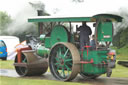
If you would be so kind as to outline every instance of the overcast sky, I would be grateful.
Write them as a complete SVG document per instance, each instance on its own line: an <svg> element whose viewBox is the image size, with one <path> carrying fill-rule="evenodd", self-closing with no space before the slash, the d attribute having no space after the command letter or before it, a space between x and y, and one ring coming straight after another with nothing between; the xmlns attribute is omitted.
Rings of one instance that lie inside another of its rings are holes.
<svg viewBox="0 0 128 85"><path fill-rule="evenodd" d="M24 28L27 28L31 23L28 24L27 21L28 17L32 17L37 15L37 11L32 8L29 3L29 2L36 3L39 1L40 1L45 4L45 8L46 12L52 15L61 16L81 16L90 17L97 14L104 13L116 13L118 14L123 12L124 16L127 13L128 15L128 0L82 0L85 2L81 3L72 2L72 0L0 0L0 11L6 11L11 17L11 18L15 19L15 22L10 25L9 24L8 31L10 33L15 33L18 29L27 30ZM127 15L125 18L126 18L125 23L121 26L128 26L128 22L127 17L128 19ZM91 28L94 34L94 32L93 24L88 22L88 24ZM124 13L125 11L126 13ZM11 31L13 32L10 32Z"/></svg>
<svg viewBox="0 0 128 85"><path fill-rule="evenodd" d="M76 16L82 15L86 15L84 16L89 15L94 15L98 13L116 12L117 12L121 9L119 8L123 8L127 9L128 7L128 0L84 0L84 2L82 3L74 3L70 2L73 0L39 0L40 1L41 1L45 4L46 8L46 11L51 14L54 14L56 9L58 10L56 14L57 15L78 15ZM5 11L10 15L13 17L19 12L27 5L29 5L28 2L33 2L38 1L38 0L0 0L0 11Z"/></svg>

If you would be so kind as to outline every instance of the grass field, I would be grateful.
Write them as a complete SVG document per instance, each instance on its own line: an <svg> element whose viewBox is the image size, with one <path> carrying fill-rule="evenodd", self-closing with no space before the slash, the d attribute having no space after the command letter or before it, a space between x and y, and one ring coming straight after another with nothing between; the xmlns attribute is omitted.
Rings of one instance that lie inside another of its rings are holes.
<svg viewBox="0 0 128 85"><path fill-rule="evenodd" d="M116 50L117 58L117 60L128 60L128 45L126 45L126 46L119 49L116 47L111 47L111 48Z"/></svg>
<svg viewBox="0 0 128 85"><path fill-rule="evenodd" d="M128 78L128 74L127 76L128 72L128 68L124 67L120 65L116 64L116 69L115 67L112 71L112 73L111 77L115 77L119 78L123 77L124 78ZM103 75L101 76L105 76L107 75Z"/></svg>
<svg viewBox="0 0 128 85"><path fill-rule="evenodd" d="M11 60L5 61L0 60L0 69L14 69L13 63L15 62Z"/></svg>

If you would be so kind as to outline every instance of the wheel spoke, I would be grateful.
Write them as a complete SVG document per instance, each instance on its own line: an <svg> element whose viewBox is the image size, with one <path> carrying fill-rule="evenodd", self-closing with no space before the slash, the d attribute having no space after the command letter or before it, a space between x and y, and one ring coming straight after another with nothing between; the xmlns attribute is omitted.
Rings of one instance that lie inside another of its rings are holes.
<svg viewBox="0 0 128 85"><path fill-rule="evenodd" d="M64 68L63 66L62 69L63 77L65 77L65 73Z"/></svg>
<svg viewBox="0 0 128 85"><path fill-rule="evenodd" d="M56 57L60 58L59 57L59 53L58 51Z"/></svg>
<svg viewBox="0 0 128 85"><path fill-rule="evenodd" d="M56 53L59 54L59 58L65 59L64 58L64 54L63 56L62 51L63 51L60 47L58 51L60 53Z"/></svg>
<svg viewBox="0 0 128 85"><path fill-rule="evenodd" d="M62 53L61 52L61 48L59 48L58 52L59 50L59 55L60 57Z"/></svg>
<svg viewBox="0 0 128 85"><path fill-rule="evenodd" d="M25 59L21 62L25 63L26 62L26 58L23 58Z"/></svg>
<svg viewBox="0 0 128 85"><path fill-rule="evenodd" d="M70 62L67 63L72 66L72 63Z"/></svg>
<svg viewBox="0 0 128 85"><path fill-rule="evenodd" d="M68 71L72 71L71 70L66 64L65 67L66 67Z"/></svg>
<svg viewBox="0 0 128 85"><path fill-rule="evenodd" d="M66 51L66 47L63 47L64 51Z"/></svg>
<svg viewBox="0 0 128 85"><path fill-rule="evenodd" d="M56 66L57 64L57 66L61 64L59 63L55 63Z"/></svg>
<svg viewBox="0 0 128 85"><path fill-rule="evenodd" d="M57 60L55 61L60 61L58 57L54 58Z"/></svg>
<svg viewBox="0 0 128 85"><path fill-rule="evenodd" d="M64 55L64 58L66 56L69 50L70 49L67 49Z"/></svg>
<svg viewBox="0 0 128 85"><path fill-rule="evenodd" d="M71 59L66 59L65 62L69 62L73 60Z"/></svg>
<svg viewBox="0 0 128 85"><path fill-rule="evenodd" d="M70 75L71 69L66 65L65 64L66 69L67 67L68 75Z"/></svg>
<svg viewBox="0 0 128 85"><path fill-rule="evenodd" d="M57 73L58 71L61 66L59 65L58 64L56 71Z"/></svg>

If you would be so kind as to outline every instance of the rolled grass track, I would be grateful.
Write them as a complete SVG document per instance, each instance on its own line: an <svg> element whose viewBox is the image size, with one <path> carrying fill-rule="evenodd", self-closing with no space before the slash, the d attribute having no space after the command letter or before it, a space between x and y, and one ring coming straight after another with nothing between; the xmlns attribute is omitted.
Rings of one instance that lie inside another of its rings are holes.
<svg viewBox="0 0 128 85"><path fill-rule="evenodd" d="M119 77L128 78L128 74L127 76L128 72L128 68L122 66L117 64L116 62L116 68L113 69L112 76L110 77L117 77L121 78ZM4 61L0 60L0 69L14 69L13 63L15 62L11 60L7 61ZM49 70L48 68L48 72L51 72ZM101 76L105 76L107 75L103 75ZM118 63L118 60L117 61Z"/></svg>
<svg viewBox="0 0 128 85"><path fill-rule="evenodd" d="M49 80L33 79L29 79L17 78L13 78L0 76L0 85L89 85L91 84L84 83L84 84L73 82L65 82L61 81Z"/></svg>
<svg viewBox="0 0 128 85"><path fill-rule="evenodd" d="M65 85L91 85L89 81L88 83L87 81L83 83L75 82L66 82L53 80L49 80L46 78L47 79L43 78L44 79L40 78L28 78L30 77L25 78L21 77L17 78L8 77L0 76L0 85L58 85L56 84ZM124 67L120 65L116 64L116 68L114 69L113 70L112 76L113 78L117 78L119 79L121 78L128 79L128 74L127 76L128 72L128 68ZM13 62L14 61L4 61L0 60L0 69L12 69L12 70L14 69ZM101 75L103 76L99 78L100 81L102 78L106 78L107 77L103 77L106 75ZM46 74L45 76L47 77L48 75ZM103 79L104 82L106 79ZM92 81L94 82L97 80ZM49 69L48 72L50 72ZM44 75L40 76L43 77L43 76Z"/></svg>

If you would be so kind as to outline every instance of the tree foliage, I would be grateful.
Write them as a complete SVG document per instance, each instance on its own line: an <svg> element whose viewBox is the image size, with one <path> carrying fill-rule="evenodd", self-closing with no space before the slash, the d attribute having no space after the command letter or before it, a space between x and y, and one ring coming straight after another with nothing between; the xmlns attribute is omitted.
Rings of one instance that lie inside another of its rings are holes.
<svg viewBox="0 0 128 85"><path fill-rule="evenodd" d="M125 28L121 28L116 34L115 36L114 34L113 41L113 45L119 48L121 48L127 45L128 43L128 26L127 28L123 29Z"/></svg>
<svg viewBox="0 0 128 85"><path fill-rule="evenodd" d="M21 20L20 22L20 16L18 19L18 17L15 19L11 20L11 17L9 16L8 15L6 12L0 12L0 35L4 35L8 36L6 35L12 36L16 36L20 38L20 42L21 41L25 40L25 35L31 34L35 36L39 35L38 34L38 23L31 23L30 25L30 22L28 26L28 24L25 20L23 21ZM35 11L36 12L37 10L41 10L42 11L41 15L43 16L47 16L51 15L49 14L45 11L45 5L42 3L30 3L32 4L28 3L31 5L32 5L32 7ZM23 13L28 15L31 13Z"/></svg>
<svg viewBox="0 0 128 85"><path fill-rule="evenodd" d="M0 11L0 35L4 34L4 31L9 23L12 21L10 16L5 12Z"/></svg>

